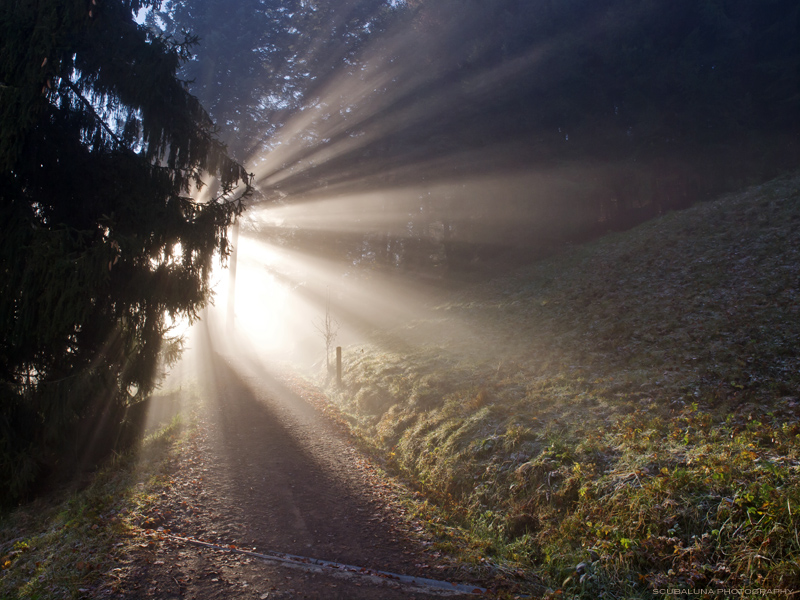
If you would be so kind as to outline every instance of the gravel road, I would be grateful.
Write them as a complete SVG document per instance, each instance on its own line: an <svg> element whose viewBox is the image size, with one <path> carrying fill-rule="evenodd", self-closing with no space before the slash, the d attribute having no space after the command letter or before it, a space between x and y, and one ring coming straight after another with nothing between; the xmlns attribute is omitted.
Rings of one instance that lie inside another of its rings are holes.
<svg viewBox="0 0 800 600"><path fill-rule="evenodd" d="M395 500L396 482L386 481L336 424L312 406L246 348L220 353L211 328L201 326L193 339L194 362L205 403L200 409L199 426L171 473L171 482L153 509L147 526L156 531L147 543L138 546L129 563L116 571L115 598L277 599L282 598L359 599L432 598L455 592L386 576L385 572L418 578L464 583L472 579L469 572L433 548L420 529L403 517L403 507ZM355 572L336 565L358 566ZM454 593L455 597L471 597L464 593Z"/></svg>

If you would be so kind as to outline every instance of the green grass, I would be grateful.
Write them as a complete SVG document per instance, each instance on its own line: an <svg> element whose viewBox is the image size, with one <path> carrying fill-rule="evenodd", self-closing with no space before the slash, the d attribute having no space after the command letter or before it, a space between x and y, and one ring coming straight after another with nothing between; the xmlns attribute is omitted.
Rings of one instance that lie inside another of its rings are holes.
<svg viewBox="0 0 800 600"><path fill-rule="evenodd" d="M648 222L634 229L579 246L488 283L456 293L429 318L403 328L402 336L411 346L377 345L350 349L343 390L330 392L355 432L397 471L412 479L427 498L416 509L448 549L457 548L469 561L491 563L504 572L523 573L534 591L557 598L651 598L655 588L800 588L800 391L800 175L794 175Z"/></svg>
<svg viewBox="0 0 800 600"><path fill-rule="evenodd" d="M170 424L144 439L135 450L118 457L91 478L91 482L82 490L58 490L43 498L2 515L0 519L0 597L4 600L65 599L94 597L100 588L113 586L113 569L124 566L128 552L133 545L147 542L141 538L141 525L146 526L147 514L161 488L168 483L164 479L171 462L193 427L190 419L175 417Z"/></svg>

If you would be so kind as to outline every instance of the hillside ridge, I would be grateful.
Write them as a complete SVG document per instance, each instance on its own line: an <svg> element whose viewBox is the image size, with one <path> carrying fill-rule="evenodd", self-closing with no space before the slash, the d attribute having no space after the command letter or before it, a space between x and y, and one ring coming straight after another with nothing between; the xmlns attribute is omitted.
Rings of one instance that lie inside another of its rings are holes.
<svg viewBox="0 0 800 600"><path fill-rule="evenodd" d="M800 403L799 308L800 254L800 173L792 175L649 221L627 232L612 234L452 295L428 316L384 336L385 343L352 347L342 389L329 391L355 433L387 460L387 467L415 481L430 501L420 509L441 526L442 547L470 548L475 558L524 572L527 585L542 586L559 596L595 598L611 592L647 599L658 586L800 586L799 550L796 513L800 508ZM453 526L464 538L454 542Z"/></svg>

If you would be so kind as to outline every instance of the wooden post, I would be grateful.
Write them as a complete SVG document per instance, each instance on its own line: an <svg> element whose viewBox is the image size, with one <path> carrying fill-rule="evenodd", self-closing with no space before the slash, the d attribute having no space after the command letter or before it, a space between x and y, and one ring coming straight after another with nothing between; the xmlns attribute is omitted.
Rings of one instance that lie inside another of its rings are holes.
<svg viewBox="0 0 800 600"><path fill-rule="evenodd" d="M336 359L337 381L337 385L340 386L342 385L342 347L337 345L336 350Z"/></svg>

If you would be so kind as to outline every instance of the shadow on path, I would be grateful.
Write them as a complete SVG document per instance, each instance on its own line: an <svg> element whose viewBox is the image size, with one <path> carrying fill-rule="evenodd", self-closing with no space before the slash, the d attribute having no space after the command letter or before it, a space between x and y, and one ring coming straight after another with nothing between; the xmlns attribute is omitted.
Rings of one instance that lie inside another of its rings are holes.
<svg viewBox="0 0 800 600"><path fill-rule="evenodd" d="M370 482L357 451L311 406L272 376L253 354L244 351L242 359L216 353L212 330L206 326L200 344L202 384L211 400L208 405L210 464L204 487L228 517L217 532L235 536L233 543L251 544L259 548L410 574L431 576L431 572L417 566L425 563L423 544L396 529L400 521L390 514L390 508L371 495Z"/></svg>

